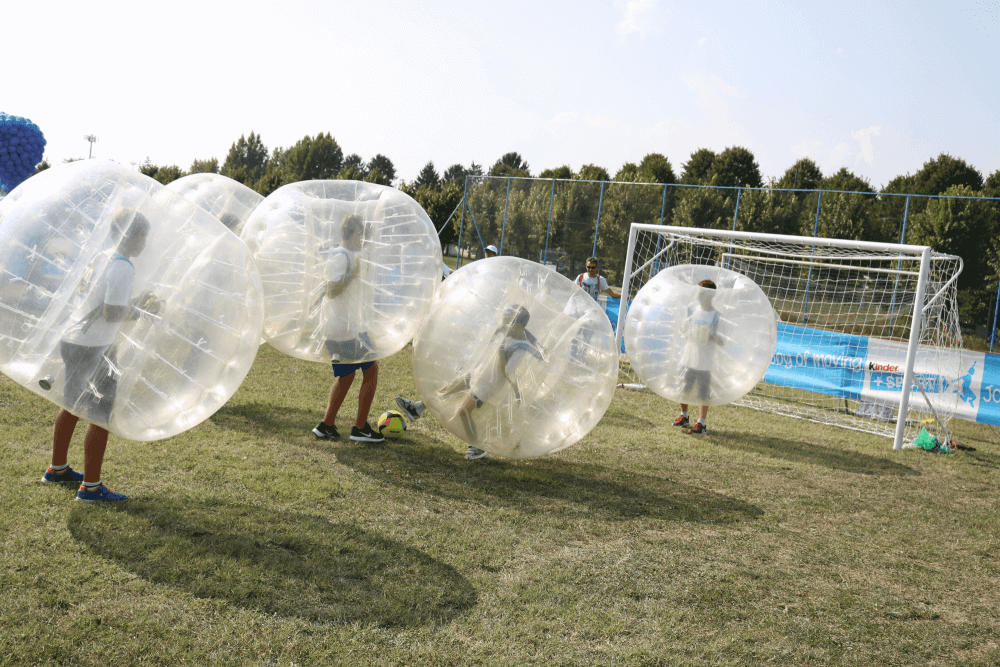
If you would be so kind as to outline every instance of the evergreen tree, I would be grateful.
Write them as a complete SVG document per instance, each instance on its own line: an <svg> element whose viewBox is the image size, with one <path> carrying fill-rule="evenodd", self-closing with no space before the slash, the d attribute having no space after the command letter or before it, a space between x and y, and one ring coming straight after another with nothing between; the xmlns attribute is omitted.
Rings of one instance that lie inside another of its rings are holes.
<svg viewBox="0 0 1000 667"><path fill-rule="evenodd" d="M530 172L529 165L524 161L519 153L515 152L508 152L498 159L490 169L488 173L489 176L505 176L530 177Z"/></svg>
<svg viewBox="0 0 1000 667"><path fill-rule="evenodd" d="M314 139L307 135L284 152L283 183L289 183L307 180L325 180L332 179L341 171L343 164L343 151L334 138L328 133L318 133Z"/></svg>
<svg viewBox="0 0 1000 667"><path fill-rule="evenodd" d="M239 140L233 143L220 171L221 174L244 184L252 188L265 173L268 161L268 152L260 137L252 131L247 139L241 135Z"/></svg>
<svg viewBox="0 0 1000 667"><path fill-rule="evenodd" d="M219 173L219 166L217 158L209 158L211 159L203 160L197 159L193 160L189 170L189 174L202 173Z"/></svg>
<svg viewBox="0 0 1000 667"><path fill-rule="evenodd" d="M422 168L414 184L418 187L424 186L431 187L436 187L440 183L440 179L431 160Z"/></svg>
<svg viewBox="0 0 1000 667"><path fill-rule="evenodd" d="M442 176L441 181L445 183L455 181L464 184L465 177L471 173L460 164L454 164L447 169L446 169Z"/></svg>
<svg viewBox="0 0 1000 667"><path fill-rule="evenodd" d="M362 180L367 171L362 157L356 153L353 153L344 158L341 169L344 170L355 170L355 172L361 174L361 177L353 180Z"/></svg>
<svg viewBox="0 0 1000 667"><path fill-rule="evenodd" d="M387 157L381 154L377 154L368 162L366 170L368 174L365 179L366 181L379 183L385 185L390 185L396 178L396 170L391 160ZM371 174L377 170L379 173L373 177Z"/></svg>

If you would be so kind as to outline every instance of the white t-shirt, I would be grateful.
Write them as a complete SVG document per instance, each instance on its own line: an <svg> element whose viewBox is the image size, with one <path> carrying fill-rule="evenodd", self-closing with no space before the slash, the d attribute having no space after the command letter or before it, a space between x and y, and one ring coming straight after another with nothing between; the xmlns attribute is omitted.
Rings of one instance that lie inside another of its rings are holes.
<svg viewBox="0 0 1000 667"><path fill-rule="evenodd" d="M357 278L358 270L354 252L342 247L335 247L324 253L327 257L324 275L328 282L336 282L347 281L347 287L337 296L331 299L327 299L324 305L325 333L327 339L337 341L349 340L357 337L360 332L361 316L362 311L360 282Z"/></svg>
<svg viewBox="0 0 1000 667"><path fill-rule="evenodd" d="M64 333L62 340L82 346L95 347L112 345L122 322L109 323L104 316L104 305L121 306L128 306L135 273L135 268L129 260L120 254L116 254L85 300L75 308L72 318L76 323Z"/></svg>
<svg viewBox="0 0 1000 667"><path fill-rule="evenodd" d="M527 340L506 337L500 351L492 357L481 362L470 374L469 385L471 391L478 399L492 404L491 400L505 384L514 379L514 374L519 365L529 356L541 359L540 352Z"/></svg>
<svg viewBox="0 0 1000 667"><path fill-rule="evenodd" d="M601 293L607 290L609 286L605 278L600 275L592 278L585 274L580 274L577 279L577 284L581 287L596 300Z"/></svg>
<svg viewBox="0 0 1000 667"><path fill-rule="evenodd" d="M687 316L683 330L686 337L686 344L681 362L682 366L696 370L713 370L714 354L720 316L718 311L714 309L705 310L699 302L688 305Z"/></svg>

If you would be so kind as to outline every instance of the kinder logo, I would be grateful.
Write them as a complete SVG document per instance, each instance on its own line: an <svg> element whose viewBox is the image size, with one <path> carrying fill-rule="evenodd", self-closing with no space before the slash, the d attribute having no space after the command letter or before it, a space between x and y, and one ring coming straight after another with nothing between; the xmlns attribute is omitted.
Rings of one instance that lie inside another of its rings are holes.
<svg viewBox="0 0 1000 667"><path fill-rule="evenodd" d="M893 372L899 372L899 366L891 364L883 364L872 362L868 362L868 371Z"/></svg>

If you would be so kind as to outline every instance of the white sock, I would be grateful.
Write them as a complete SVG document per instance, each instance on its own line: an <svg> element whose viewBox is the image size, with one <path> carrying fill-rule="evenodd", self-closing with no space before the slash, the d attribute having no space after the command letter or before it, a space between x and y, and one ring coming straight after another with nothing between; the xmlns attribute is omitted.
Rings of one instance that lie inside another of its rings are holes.
<svg viewBox="0 0 1000 667"><path fill-rule="evenodd" d="M706 426L706 422L705 418L699 418L698 423L702 425L702 426Z"/></svg>
<svg viewBox="0 0 1000 667"><path fill-rule="evenodd" d="M60 474L69 468L69 464L64 464L60 465L52 465L48 466L55 472Z"/></svg>
<svg viewBox="0 0 1000 667"><path fill-rule="evenodd" d="M100 480L96 482L84 482L83 485L88 491L94 491L98 489L102 484Z"/></svg>
<svg viewBox="0 0 1000 667"><path fill-rule="evenodd" d="M687 412L682 412L682 417L687 418L689 417L689 413Z"/></svg>

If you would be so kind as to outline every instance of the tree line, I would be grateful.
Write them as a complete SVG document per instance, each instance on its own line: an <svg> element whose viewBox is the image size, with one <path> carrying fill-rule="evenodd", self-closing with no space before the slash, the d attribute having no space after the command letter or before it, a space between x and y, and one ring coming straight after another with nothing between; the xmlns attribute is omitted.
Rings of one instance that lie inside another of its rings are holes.
<svg viewBox="0 0 1000 667"><path fill-rule="evenodd" d="M585 164L575 171L568 164L534 173L518 152L507 152L491 166L453 164L441 173L430 160L412 182L398 179L393 161L380 153L366 160L356 153L347 155L329 132L304 137L292 146L268 150L259 134L253 132L234 141L221 165L216 158L194 160L186 172L176 165L158 166L146 160L138 170L164 184L191 173L211 172L230 177L266 196L285 184L311 179L351 179L399 187L422 205L438 230L454 214L465 193L465 176L507 177L511 180L476 179L468 198L484 243L497 243L503 234L505 253L537 259L573 258L569 273L592 251L594 222L601 217L596 242L613 266L612 256L625 246L630 222L644 222L761 232L928 245L940 252L962 256L965 267L959 282L962 321L985 322L992 308L1000 275L1000 202L987 199L1000 197L1000 170L987 177L961 159L945 153L929 160L914 174L899 175L879 190L845 167L825 176L814 160L802 157L777 178L764 179L752 151L735 145L717 153L704 147L693 152L677 174L667 156L652 152L637 163L626 163L613 175L597 164ZM455 242L462 216L456 214L441 235L442 244ZM531 178L551 179L551 183L526 180Z"/></svg>

